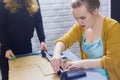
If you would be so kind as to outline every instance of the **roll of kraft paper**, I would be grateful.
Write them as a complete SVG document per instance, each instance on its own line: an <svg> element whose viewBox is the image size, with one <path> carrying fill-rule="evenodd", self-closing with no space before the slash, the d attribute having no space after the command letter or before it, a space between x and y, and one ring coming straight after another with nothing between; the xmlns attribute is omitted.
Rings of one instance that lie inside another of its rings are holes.
<svg viewBox="0 0 120 80"><path fill-rule="evenodd" d="M62 72L61 76L61 80L72 80L80 78L86 76L86 72L83 70L69 70L71 71L66 71Z"/></svg>

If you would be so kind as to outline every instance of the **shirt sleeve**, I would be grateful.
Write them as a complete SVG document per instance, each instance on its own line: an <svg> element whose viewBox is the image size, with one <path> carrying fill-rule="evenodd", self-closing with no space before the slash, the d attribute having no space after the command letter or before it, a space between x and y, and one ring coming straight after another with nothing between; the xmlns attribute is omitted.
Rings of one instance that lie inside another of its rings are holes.
<svg viewBox="0 0 120 80"><path fill-rule="evenodd" d="M45 42L45 36L44 31L42 18L40 9L39 9L36 15L36 19L34 20L36 20L35 25L38 37L40 41L41 42ZM39 8L40 6L38 2Z"/></svg>
<svg viewBox="0 0 120 80"><path fill-rule="evenodd" d="M110 79L111 80L119 80L120 78L120 70L117 68L120 67L120 36L119 38L120 32L120 24L116 22L115 21L112 25L112 21L111 23L107 23L109 24L109 28L107 32L106 31L105 46L105 54L101 59L101 66L105 69L106 69L109 75Z"/></svg>
<svg viewBox="0 0 120 80"><path fill-rule="evenodd" d="M59 39L55 41L55 43L59 42L63 42L65 45L65 49L68 49L70 47L75 43L80 41L80 39L82 36L83 31L77 23L75 24L74 24L70 30L62 37Z"/></svg>
<svg viewBox="0 0 120 80"><path fill-rule="evenodd" d="M9 46L9 44L7 34L7 32L6 29L7 31L6 26L6 21L7 23L6 19L7 19L6 13L6 9L4 7L4 3L0 1L0 42L2 46L4 46L5 51L10 49Z"/></svg>

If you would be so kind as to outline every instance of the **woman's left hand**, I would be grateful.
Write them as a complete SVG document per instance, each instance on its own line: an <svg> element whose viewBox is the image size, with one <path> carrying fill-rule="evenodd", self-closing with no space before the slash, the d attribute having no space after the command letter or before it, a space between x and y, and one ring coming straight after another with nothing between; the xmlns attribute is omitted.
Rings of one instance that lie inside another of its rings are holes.
<svg viewBox="0 0 120 80"><path fill-rule="evenodd" d="M41 48L41 50L48 50L47 46L45 42L41 42L40 46Z"/></svg>
<svg viewBox="0 0 120 80"><path fill-rule="evenodd" d="M63 65L65 69L71 70L80 69L84 69L82 66L82 60L78 60L80 61L69 61L67 62Z"/></svg>

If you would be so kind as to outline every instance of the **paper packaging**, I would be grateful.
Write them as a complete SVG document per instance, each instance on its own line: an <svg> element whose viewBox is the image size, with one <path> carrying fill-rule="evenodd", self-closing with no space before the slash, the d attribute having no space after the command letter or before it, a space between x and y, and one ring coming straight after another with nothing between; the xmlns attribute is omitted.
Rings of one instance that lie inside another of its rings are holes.
<svg viewBox="0 0 120 80"><path fill-rule="evenodd" d="M50 64L47 60L46 58L42 58L41 56L26 56L28 57L17 58L16 61L14 61L10 60L9 63L9 80L60 80L60 77L58 75L54 74L54 72Z"/></svg>

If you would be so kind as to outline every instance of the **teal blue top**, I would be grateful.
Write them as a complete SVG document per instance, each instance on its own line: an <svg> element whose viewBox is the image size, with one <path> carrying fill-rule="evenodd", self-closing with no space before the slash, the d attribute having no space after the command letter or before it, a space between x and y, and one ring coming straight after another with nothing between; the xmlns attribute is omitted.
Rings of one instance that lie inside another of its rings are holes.
<svg viewBox="0 0 120 80"><path fill-rule="evenodd" d="M103 49L102 38L101 37L97 40L93 42L87 43L85 41L85 36L83 33L82 44L82 50L87 54L89 59L94 59L101 58L103 55ZM93 68L105 77L108 77L108 75L105 69L101 68Z"/></svg>

